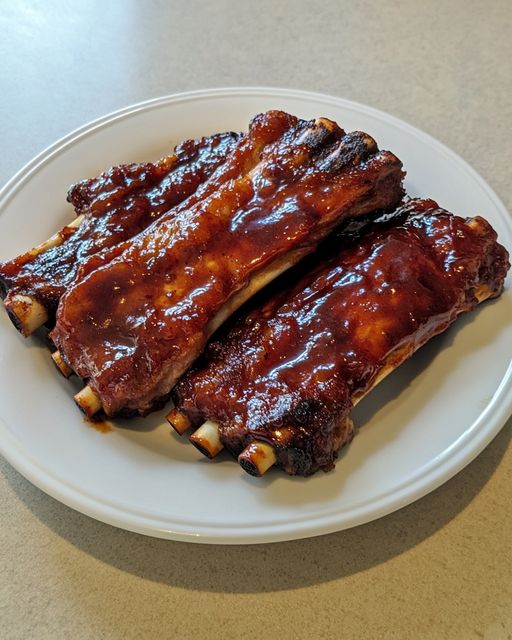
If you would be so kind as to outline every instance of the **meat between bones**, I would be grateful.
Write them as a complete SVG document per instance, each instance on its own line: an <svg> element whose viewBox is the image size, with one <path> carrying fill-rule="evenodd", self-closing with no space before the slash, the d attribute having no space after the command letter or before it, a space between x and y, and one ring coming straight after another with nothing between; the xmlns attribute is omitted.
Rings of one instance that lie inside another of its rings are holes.
<svg viewBox="0 0 512 640"><path fill-rule="evenodd" d="M240 134L222 133L196 140L189 140L178 146L173 154L155 163L142 163L116 166L96 178L85 180L72 187L68 194L68 201L74 206L77 218L45 242L22 255L0 265L0 290L7 311L15 326L26 336L45 323L52 324L58 303L63 294L76 278L80 270L92 256L112 257L120 244L138 233L161 215L188 198L206 181L225 160L240 138Z"/></svg>
<svg viewBox="0 0 512 640"><path fill-rule="evenodd" d="M263 286L316 248L317 244L344 219L365 215L374 209L395 206L402 196L402 164L390 151L379 151L374 139L362 132L346 133L330 120L303 121L277 110L254 117L248 132L213 178L214 189L164 215L123 246L121 254L82 277L61 299L52 338L66 364L88 383L76 400L90 415L101 408L108 415L146 414L166 400L172 387L201 352L210 336L234 310Z"/></svg>
<svg viewBox="0 0 512 640"><path fill-rule="evenodd" d="M224 447L237 457L244 470L260 476L274 463L291 475L307 475L332 468L339 449L350 441L354 433L350 411L375 385L430 339L483 300L500 294L509 265L507 252L496 240L496 233L482 217L464 219L444 211L433 200L412 200L398 209L391 221L376 222L361 238L302 279L286 293L281 292L243 318L227 336L210 344L202 363L185 375L172 392L175 405L168 418L178 432L199 427L190 439L204 453L212 458Z"/></svg>

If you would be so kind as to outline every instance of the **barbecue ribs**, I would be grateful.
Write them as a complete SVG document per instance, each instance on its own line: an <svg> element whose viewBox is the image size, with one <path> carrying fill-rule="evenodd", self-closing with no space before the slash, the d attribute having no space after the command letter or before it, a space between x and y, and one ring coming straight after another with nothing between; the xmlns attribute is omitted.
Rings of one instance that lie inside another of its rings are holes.
<svg viewBox="0 0 512 640"><path fill-rule="evenodd" d="M411 200L396 211L393 224L377 223L364 236L301 280L285 294L279 293L239 322L224 339L212 342L200 367L185 375L172 392L176 408L168 416L179 432L207 421L191 438L206 455L214 456L223 446L236 456L247 471L258 476L274 463L292 475L307 475L332 468L339 448L351 440L353 429L350 413L353 405L384 377L432 337L447 328L461 313L473 309L480 301L500 294L508 267L508 252L496 242L496 233L483 218L462 219L443 210L432 200Z"/></svg>
<svg viewBox="0 0 512 640"><path fill-rule="evenodd" d="M188 198L223 163L240 138L240 134L224 133L200 139L187 141L176 148L174 154L154 163L132 164L117 166L93 179L83 181L71 188L67 200L72 203L79 218L41 246L0 265L0 292L5 299L5 306L15 326L27 336L40 324L52 322L60 297L75 279L79 270L90 257L113 247L137 234L165 212ZM38 313L30 323L26 321L27 313ZM113 252L104 254L112 258Z"/></svg>
<svg viewBox="0 0 512 640"><path fill-rule="evenodd" d="M361 132L346 133L330 120L304 121L276 110L255 117L246 136L235 148L217 175L231 178L218 181L216 190L169 216L163 216L128 243L120 255L82 278L62 297L52 338L66 363L88 383L87 390L108 415L140 413L145 415L166 399L177 380L199 355L209 337L236 308L274 277L314 250L320 240L345 218L363 215L376 208L395 206L402 196L402 164L391 152L379 151L373 138Z"/></svg>

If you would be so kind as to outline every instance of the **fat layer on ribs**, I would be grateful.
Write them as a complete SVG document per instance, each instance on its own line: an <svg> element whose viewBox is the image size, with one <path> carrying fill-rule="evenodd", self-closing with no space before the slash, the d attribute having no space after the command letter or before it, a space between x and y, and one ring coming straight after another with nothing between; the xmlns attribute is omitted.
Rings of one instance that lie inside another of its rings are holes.
<svg viewBox="0 0 512 640"><path fill-rule="evenodd" d="M60 298L76 277L80 269L93 256L103 252L104 257L113 255L112 248L137 234L165 212L187 199L221 165L240 139L241 134L228 132L182 143L174 150L174 154L154 163L127 164L114 167L95 178L82 181L69 189L68 198L79 217L79 223L64 227L46 247L38 247L16 258L0 264L0 293L5 300L4 304L15 326L27 335L33 327L26 326L20 313L20 299L42 305L43 322L52 322Z"/></svg>
<svg viewBox="0 0 512 640"><path fill-rule="evenodd" d="M89 384L107 415L150 412L167 396L180 375L193 363L209 337L238 306L266 283L308 253L344 218L362 215L378 207L393 207L403 194L401 162L390 152L379 151L373 138L361 132L345 133L332 120L304 121L276 110L254 117L248 133L232 153L229 161L219 171L231 176L217 190L168 218L164 216L132 240L120 256L81 279L61 300L52 337L66 363Z"/></svg>
<svg viewBox="0 0 512 640"><path fill-rule="evenodd" d="M271 444L273 460L290 475L307 475L332 468L339 448L351 440L353 432L350 410L374 385L432 337L447 328L460 313L473 309L480 300L500 294L508 267L506 250L496 242L496 233L482 217L464 219L448 213L431 200L412 200L400 207L392 218L395 224L376 223L361 239L341 251L284 293L279 293L241 320L224 339L212 342L200 367L187 373L173 390L174 416L187 425L199 426L206 419L210 428L218 428L216 451L224 446L236 456L248 450L240 460L245 469L258 476L258 464L252 464L249 446L255 442Z"/></svg>

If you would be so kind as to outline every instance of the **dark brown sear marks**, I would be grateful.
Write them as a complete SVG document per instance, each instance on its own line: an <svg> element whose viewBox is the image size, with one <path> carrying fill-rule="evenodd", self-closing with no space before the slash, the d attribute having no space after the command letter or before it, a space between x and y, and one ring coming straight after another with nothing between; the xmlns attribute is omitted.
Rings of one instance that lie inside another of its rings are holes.
<svg viewBox="0 0 512 640"><path fill-rule="evenodd" d="M254 439L268 442L276 448L280 465L290 474L309 475L317 470L332 468L338 448L352 437L352 428L348 421L353 399L369 390L384 366L398 364L431 337L451 324L459 314L476 306L476 289L483 284L495 296L501 292L508 266L506 250L496 242L496 234L485 220L477 217L472 224L439 208L435 202L412 200L397 213L394 227L377 222L365 236L303 278L286 295L279 294L241 320L225 338L212 344L199 368L185 375L172 393L176 408L197 424L208 418L219 423L221 441L236 456Z"/></svg>
<svg viewBox="0 0 512 640"><path fill-rule="evenodd" d="M391 152L378 152L374 142L364 133L347 134L331 121L305 122L281 112L269 112L255 118L246 137L230 155L229 160L212 180L216 188L170 217L164 216L126 245L121 255L81 280L63 297L52 338L75 372L87 381L99 396L108 415L131 409L145 413L153 408L154 399L169 393L176 380L199 354L210 334L217 315L236 293L244 289L251 278L279 259L294 255L294 261L313 251L318 243L332 228L346 217L363 215L376 208L394 206L403 194L401 162ZM346 149L356 149L329 170L323 168L328 157L336 153L346 143Z"/></svg>
<svg viewBox="0 0 512 640"><path fill-rule="evenodd" d="M195 141L188 141L175 148L175 154L154 164L150 163L123 165L115 167L93 179L83 181L69 190L68 199L76 209L77 214L84 214L85 218L76 231L65 228L63 243L35 256L28 253L0 265L0 280L3 298L8 291L32 296L44 305L51 315L55 312L59 299L74 280L85 263L98 254L105 258L109 255L108 250L137 234L170 209L178 205L194 193L202 183L206 181L225 160L240 138L242 134L222 133Z"/></svg>

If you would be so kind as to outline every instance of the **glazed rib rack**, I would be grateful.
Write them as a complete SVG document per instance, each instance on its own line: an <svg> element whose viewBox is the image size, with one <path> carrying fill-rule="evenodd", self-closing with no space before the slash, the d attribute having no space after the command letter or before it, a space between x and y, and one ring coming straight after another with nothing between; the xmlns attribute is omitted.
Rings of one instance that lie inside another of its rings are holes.
<svg viewBox="0 0 512 640"><path fill-rule="evenodd" d="M72 284L79 272L93 256L111 259L121 243L137 234L161 215L188 198L207 180L224 161L241 137L239 133L222 133L196 140L189 140L178 146L172 155L165 157L156 163L127 164L114 167L95 178L82 181L69 190L68 201L74 206L76 218L48 240L24 254L0 265L0 293L4 299L4 305L14 325L27 337L45 323L53 324L58 303L65 290ZM92 261L87 268L91 269L95 266Z"/></svg>
<svg viewBox="0 0 512 640"><path fill-rule="evenodd" d="M202 363L185 375L172 392L175 406L167 417L178 433L197 428L190 440L206 455L213 458L224 446L248 473L260 476L274 464L293 475L307 475L332 468L339 449L350 441L354 432L350 410L380 381L431 338L451 325L459 314L469 311L482 301L500 294L509 265L507 252L496 240L496 233L482 217L464 219L446 212L431 200L411 200L399 208L391 218L378 221L361 238L302 279L286 293L279 293L241 320L227 336L210 344Z"/></svg>
<svg viewBox="0 0 512 640"><path fill-rule="evenodd" d="M363 215L375 209L395 206L402 196L402 164L391 152L379 151L374 139L362 132L346 133L327 118L307 122L276 110L255 117L248 132L232 151L228 160L208 182L201 198L185 203L159 219L121 247L119 255L83 275L62 297L52 338L66 364L88 383L75 399L88 415L102 409L108 415L146 414L166 400L174 384L202 351L209 337L235 309L267 283L316 248L319 241L344 219Z"/></svg>

